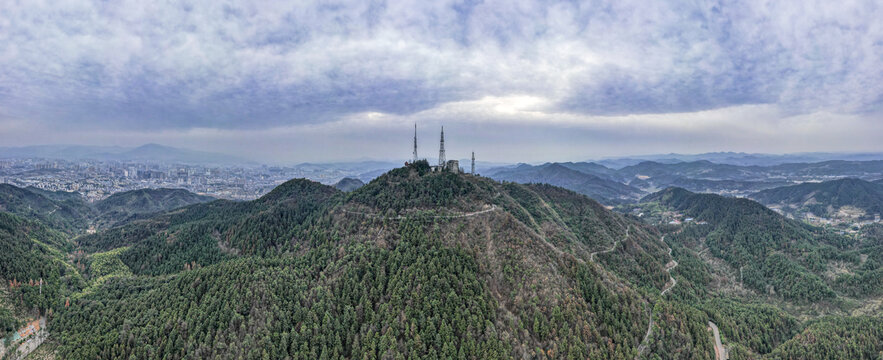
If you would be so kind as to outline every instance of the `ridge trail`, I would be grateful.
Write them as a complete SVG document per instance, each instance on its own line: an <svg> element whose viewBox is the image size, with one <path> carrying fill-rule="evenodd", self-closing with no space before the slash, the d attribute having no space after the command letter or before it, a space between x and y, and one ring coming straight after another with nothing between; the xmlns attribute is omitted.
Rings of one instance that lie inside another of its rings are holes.
<svg viewBox="0 0 883 360"><path fill-rule="evenodd" d="M491 205L491 208L483 210L473 212L454 215L438 215L430 216L427 218L460 218L476 216L482 214L498 210L496 205ZM409 218L411 216L405 216L401 215L390 217L381 216L374 213L360 212L341 209L342 212L346 213L359 215L366 216L372 218L378 218L392 220L401 220Z"/></svg>

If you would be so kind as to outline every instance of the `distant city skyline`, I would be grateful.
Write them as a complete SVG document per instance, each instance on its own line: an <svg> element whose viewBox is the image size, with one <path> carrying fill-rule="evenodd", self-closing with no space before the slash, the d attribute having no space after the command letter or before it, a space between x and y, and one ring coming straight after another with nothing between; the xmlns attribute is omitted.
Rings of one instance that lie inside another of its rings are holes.
<svg viewBox="0 0 883 360"><path fill-rule="evenodd" d="M50 162L54 160L71 161L75 162L85 160L112 163L116 162L172 165L179 164L218 166L226 167L231 166L272 166L293 167L311 165L341 165L343 169L348 168L376 169L398 167L404 162L413 160L413 150L409 157L373 158L364 156L359 158L327 161L271 162L250 159L223 153L207 152L186 148L172 147L160 144L151 143L132 147L65 144L51 145L33 145L18 147L0 147L0 163L5 159L42 159ZM502 161L477 159L477 163L484 167L514 165L523 163L537 165L546 163L565 162L596 162L612 168L617 168L640 161L655 161L662 162L681 161L686 162L704 160L723 164L767 166L773 164L807 162L811 163L832 160L866 161L871 160L883 160L883 152L806 152L784 153L757 153L722 151L702 153L679 153L633 154L617 156L591 157L572 159L545 158L539 161ZM417 155L419 159L425 159L432 163L438 161L436 156ZM458 156L452 159L471 161L475 152L470 152L467 157ZM434 155L439 145L436 140L435 148L423 149Z"/></svg>
<svg viewBox="0 0 883 360"><path fill-rule="evenodd" d="M427 3L345 1L334 7L321 2L234 2L194 1L186 4L73 0L62 5L29 1L5 3L0 23L0 146L66 144L130 146L151 143L226 154L266 163L350 161L358 159L408 159L414 122L418 123L418 138L433 139L444 124L449 158L466 159L473 150L479 159L500 162L570 161L656 153L698 153L722 151L765 153L883 151L883 23L883 5L865 1L761 2L600 1L589 4L537 1L446 1Z"/></svg>

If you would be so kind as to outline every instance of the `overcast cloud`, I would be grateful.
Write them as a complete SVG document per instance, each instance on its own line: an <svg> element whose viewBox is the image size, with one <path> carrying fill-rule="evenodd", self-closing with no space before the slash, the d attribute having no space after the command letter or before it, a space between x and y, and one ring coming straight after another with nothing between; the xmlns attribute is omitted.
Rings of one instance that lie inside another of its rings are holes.
<svg viewBox="0 0 883 360"><path fill-rule="evenodd" d="M409 156L411 124L419 123L422 148L431 156L440 124L447 126L450 157L465 157L472 150L492 161L580 160L612 155L663 152L747 151L752 152L832 151L883 151L883 5L878 1L470 1L84 1L0 0L0 142L4 146L63 143L131 146L149 142L233 154L271 162L324 161L362 158L399 159Z"/></svg>

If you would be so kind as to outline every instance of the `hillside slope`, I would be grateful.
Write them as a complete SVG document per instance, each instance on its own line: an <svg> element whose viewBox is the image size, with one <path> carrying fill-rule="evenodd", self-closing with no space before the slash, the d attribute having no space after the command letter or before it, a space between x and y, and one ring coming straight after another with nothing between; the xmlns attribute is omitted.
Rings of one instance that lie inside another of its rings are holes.
<svg viewBox="0 0 883 360"><path fill-rule="evenodd" d="M38 222L9 221L19 248L43 237L53 244L43 261L58 267L63 286L43 300L40 310L52 309L51 328L59 359L191 358L297 359L402 358L483 358L713 359L715 349L709 323L715 323L732 358L818 358L871 354L883 344L876 329L877 320L846 316L851 312L875 313L882 271L880 229L871 226L858 238L842 236L787 219L753 201L670 189L645 197L643 204L700 220L683 226L651 226L634 217L616 213L584 195L552 185L503 182L465 174L431 172L426 162L394 170L349 193L305 179L290 180L257 200L242 202L216 200L134 219L119 226L75 238L73 243L30 229ZM857 349L838 347L834 341L816 341L823 331L839 331L841 339ZM830 320L810 321L821 313L833 315ZM813 354L800 348L806 342L813 346Z"/></svg>
<svg viewBox="0 0 883 360"><path fill-rule="evenodd" d="M566 164L551 163L538 166L522 165L515 168L498 171L490 175L493 179L523 183L543 183L557 186L580 193L603 202L619 203L619 202L637 199L642 193L639 189L602 177L575 169L582 169L586 166L581 167L576 164Z"/></svg>
<svg viewBox="0 0 883 360"><path fill-rule="evenodd" d="M786 211L802 210L811 212L817 216L830 217L836 217L842 208L849 207L861 210L862 214L855 214L859 217L873 218L873 214L883 213L883 185L853 178L846 178L837 180L815 183L808 183L765 190L751 195L751 198L767 205L779 205Z"/></svg>
<svg viewBox="0 0 883 360"><path fill-rule="evenodd" d="M86 201L76 193L50 192L32 188L21 188L8 184L0 184L0 211L5 211L25 218L37 220L53 228L70 233L75 233L85 228L95 213Z"/></svg>
<svg viewBox="0 0 883 360"><path fill-rule="evenodd" d="M641 199L645 203L657 203L708 224L692 229L694 236L703 238L712 255L722 259L735 269L743 268L743 280L746 285L762 293L775 293L787 300L806 303L834 299L836 295L818 274L823 268L821 255L831 244L820 241L823 234L815 234L816 229L802 223L787 219L762 205L748 199L730 198L709 194L696 194L680 188L669 188ZM832 238L834 244L841 245L846 239Z"/></svg>
<svg viewBox="0 0 883 360"><path fill-rule="evenodd" d="M96 224L101 228L109 226L134 216L159 212L167 211L189 205L217 200L209 196L198 195L183 189L176 189L160 188L158 189L140 189L116 193L107 198L97 202L93 205L99 215L95 219Z"/></svg>
<svg viewBox="0 0 883 360"><path fill-rule="evenodd" d="M37 222L24 219L6 212L0 212L0 274L0 278L8 287L13 299L17 300L14 305L27 309L37 308L42 309L59 309L63 303L63 296L80 286L79 274L67 263L65 254L73 248L64 235Z"/></svg>
<svg viewBox="0 0 883 360"><path fill-rule="evenodd" d="M49 191L32 187L22 188L7 184L0 184L0 210L38 221L57 230L70 234L83 233L89 225L98 228L106 228L149 214L167 211L192 204L216 200L213 197L198 195L182 189L143 189L121 192L93 204L89 203L77 192Z"/></svg>
<svg viewBox="0 0 883 360"><path fill-rule="evenodd" d="M350 194L304 180L293 180L254 202L235 203L220 201L197 205L78 239L82 248L97 251L126 247L118 256L138 277L112 279L77 301L59 319L61 354L74 358L121 357L154 355L212 357L236 356L280 358L291 357L432 357L519 358L523 357L634 358L649 320L651 293L658 293L669 279L663 267L670 260L653 229L609 211L581 194L545 185L500 184L484 178L403 168L393 170ZM124 319L135 319L130 341L119 343ZM211 311L190 311L183 320L172 316L188 306ZM216 324L186 330L184 324ZM594 251L612 249L593 257Z"/></svg>

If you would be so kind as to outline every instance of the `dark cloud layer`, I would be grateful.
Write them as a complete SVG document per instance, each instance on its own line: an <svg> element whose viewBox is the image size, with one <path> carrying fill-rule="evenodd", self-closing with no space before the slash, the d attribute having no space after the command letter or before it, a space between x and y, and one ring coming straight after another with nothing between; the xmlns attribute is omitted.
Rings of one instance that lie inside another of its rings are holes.
<svg viewBox="0 0 883 360"><path fill-rule="evenodd" d="M509 135L527 141L538 131L561 134L572 127L621 135L605 137L627 140L635 129L663 129L681 137L712 124L735 128L764 119L752 129L754 138L775 141L776 131L797 126L811 138L823 139L825 124L846 124L843 143L823 143L830 148L875 146L849 138L878 127L883 102L883 8L878 1L527 1L276 1L59 1L5 1L0 10L0 141L23 144L50 141L105 142L138 133L142 138L187 143L187 136L203 136L203 145L212 146L209 137L235 130L251 134L280 129L322 130L332 135L339 124L363 123L365 134L384 131L413 121L505 124L525 132ZM255 156L275 150L255 145ZM793 145L779 151L809 150ZM753 140L729 145L751 147ZM633 137L634 142L656 142ZM391 149L375 154L387 157Z"/></svg>

